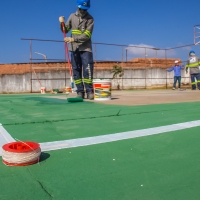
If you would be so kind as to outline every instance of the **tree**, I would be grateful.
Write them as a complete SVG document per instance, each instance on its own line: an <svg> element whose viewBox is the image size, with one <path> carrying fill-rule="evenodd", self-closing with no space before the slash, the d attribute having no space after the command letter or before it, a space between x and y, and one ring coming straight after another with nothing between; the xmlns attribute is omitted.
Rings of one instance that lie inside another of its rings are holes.
<svg viewBox="0 0 200 200"><path fill-rule="evenodd" d="M111 73L113 73L113 79L117 79L117 85L118 83L117 88L119 91L120 89L119 79L117 78L121 78L124 74L124 71L122 67L117 65L114 65L112 71L111 69Z"/></svg>

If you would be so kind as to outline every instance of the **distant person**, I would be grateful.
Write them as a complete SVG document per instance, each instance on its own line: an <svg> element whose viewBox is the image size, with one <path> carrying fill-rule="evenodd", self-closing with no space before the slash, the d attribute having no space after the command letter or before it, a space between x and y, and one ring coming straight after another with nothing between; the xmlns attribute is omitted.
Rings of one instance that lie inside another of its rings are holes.
<svg viewBox="0 0 200 200"><path fill-rule="evenodd" d="M174 71L174 81L173 88L171 89L175 90L176 88L176 84L178 80L178 89L181 90L181 70L185 68L184 67L179 65L179 61L177 60L174 62L175 64L176 65L167 70L169 72Z"/></svg>
<svg viewBox="0 0 200 200"><path fill-rule="evenodd" d="M76 3L77 7L77 11L69 16L68 20L65 24L65 34L71 30L71 37L64 37L64 41L71 44L68 51L71 51L71 58L73 74L74 81L76 85L77 89L77 97L84 98L85 96L85 89L87 94L87 98L91 100L94 99L93 88L93 61L92 44L91 40L94 24L94 19L87 11L90 7L90 0L77 0ZM59 17L60 24L65 21L64 16ZM62 26L61 29L62 31Z"/></svg>
<svg viewBox="0 0 200 200"><path fill-rule="evenodd" d="M190 69L191 82L192 86L192 90L196 90L196 86L195 77L197 81L197 86L200 91L200 71L199 67L200 63L200 59L196 56L194 51L192 49L189 53L189 58L186 65L186 73L188 73L188 69Z"/></svg>

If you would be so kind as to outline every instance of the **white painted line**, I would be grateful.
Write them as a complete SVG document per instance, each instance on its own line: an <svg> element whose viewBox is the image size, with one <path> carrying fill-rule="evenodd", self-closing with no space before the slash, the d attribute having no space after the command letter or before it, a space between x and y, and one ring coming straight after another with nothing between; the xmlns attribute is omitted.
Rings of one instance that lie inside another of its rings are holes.
<svg viewBox="0 0 200 200"><path fill-rule="evenodd" d="M200 120L196 120L198 121L193 121L189 122L176 124L158 127L140 130L124 132L120 133L106 135L91 137L75 139L59 141L52 142L40 143L42 151L48 151L61 149L78 147L104 143L111 142L128 139L132 138L141 137L168 132L186 129L195 127L200 126Z"/></svg>
<svg viewBox="0 0 200 200"><path fill-rule="evenodd" d="M42 143L40 143L40 144L42 151L48 151L61 149L78 147L98 144L111 142L128 139L147 136L151 135L164 133L174 131L186 129L200 126L200 120L196 120L198 121L194 121L176 124L146 129L131 131L105 135L83 138L67 140ZM10 136L10 135L3 127L0 123L0 147L7 143L16 141ZM1 157L1 153L0 151L0 155Z"/></svg>
<svg viewBox="0 0 200 200"><path fill-rule="evenodd" d="M1 148L4 144L12 142L16 142L15 141L7 131L3 128L2 124L0 124L0 146ZM0 149L0 157L2 155L2 151Z"/></svg>

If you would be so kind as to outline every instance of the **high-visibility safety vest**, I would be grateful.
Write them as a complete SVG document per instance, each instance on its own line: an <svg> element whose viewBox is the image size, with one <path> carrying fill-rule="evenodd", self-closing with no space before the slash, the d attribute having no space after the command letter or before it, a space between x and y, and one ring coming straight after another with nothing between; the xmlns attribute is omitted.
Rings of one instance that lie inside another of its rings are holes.
<svg viewBox="0 0 200 200"><path fill-rule="evenodd" d="M185 65L186 69L187 72L188 68L190 68L190 74L196 74L200 73L199 67L200 65L200 59L196 56L191 56L187 62L186 67Z"/></svg>
<svg viewBox="0 0 200 200"><path fill-rule="evenodd" d="M70 44L69 49L71 51L76 51L76 49L79 49L79 51L87 51L92 52L92 44L91 40L94 24L94 20L92 16L87 12L83 17L78 16L78 14L76 13L71 14L68 19L65 25L65 28L68 33L71 29L71 35L74 39L74 42Z"/></svg>

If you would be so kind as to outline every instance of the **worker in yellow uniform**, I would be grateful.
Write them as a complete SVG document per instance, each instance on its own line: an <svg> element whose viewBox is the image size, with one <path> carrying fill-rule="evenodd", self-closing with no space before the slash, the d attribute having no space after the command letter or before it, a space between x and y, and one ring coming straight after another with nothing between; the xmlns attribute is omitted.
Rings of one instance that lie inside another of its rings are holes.
<svg viewBox="0 0 200 200"><path fill-rule="evenodd" d="M189 58L185 67L186 67L186 73L188 73L188 69L190 69L191 82L192 86L192 90L196 90L196 86L195 77L197 81L197 86L200 91L200 68L199 70L200 63L200 59L196 56L194 51L192 49L189 53Z"/></svg>

